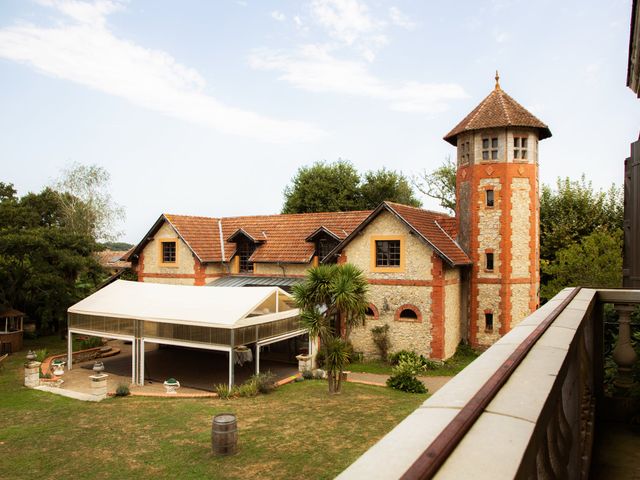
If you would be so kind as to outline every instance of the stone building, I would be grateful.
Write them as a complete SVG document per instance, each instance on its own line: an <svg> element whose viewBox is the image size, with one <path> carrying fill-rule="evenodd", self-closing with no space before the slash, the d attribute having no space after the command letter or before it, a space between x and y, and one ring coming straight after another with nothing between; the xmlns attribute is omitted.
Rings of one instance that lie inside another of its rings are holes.
<svg viewBox="0 0 640 480"><path fill-rule="evenodd" d="M501 90L497 75L495 89L444 138L457 148L456 217L385 201L373 211L342 212L215 218L163 214L129 255L140 281L191 285L236 286L274 285L286 288L303 278L307 269L322 262L352 263L362 269L370 285L370 303L365 324L352 332L351 337L355 350L371 357L377 353L371 334L371 327L388 324L392 350L409 349L432 358L443 359L451 356L462 339L476 346L489 345L538 307L539 264L538 141L551 136L548 127Z"/></svg>

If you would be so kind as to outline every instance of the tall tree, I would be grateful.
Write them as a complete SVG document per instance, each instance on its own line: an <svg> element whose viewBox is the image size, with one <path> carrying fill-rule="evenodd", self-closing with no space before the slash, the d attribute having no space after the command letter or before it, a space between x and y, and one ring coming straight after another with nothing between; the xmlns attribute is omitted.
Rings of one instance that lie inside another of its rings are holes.
<svg viewBox="0 0 640 480"><path fill-rule="evenodd" d="M416 188L422 193L438 201L440 205L452 213L455 212L456 202L456 166L449 155L442 165L431 172L424 170L412 179Z"/></svg>
<svg viewBox="0 0 640 480"><path fill-rule="evenodd" d="M124 209L116 204L109 191L110 175L105 169L96 165L84 165L75 163L63 170L61 177L55 183L53 187L59 194L59 201L61 205L64 222L68 229L77 234L90 236L96 240L114 240L119 236L115 229L116 223L124 218Z"/></svg>
<svg viewBox="0 0 640 480"><path fill-rule="evenodd" d="M292 181L284 190L285 202L281 213L301 213L335 211L344 211L357 210L360 206L359 177L357 170L349 161L339 160L333 163L317 162L310 167L300 167Z"/></svg>
<svg viewBox="0 0 640 480"><path fill-rule="evenodd" d="M421 203L415 196L410 183L403 174L395 171L384 168L376 171L369 171L364 174L360 188L362 209L372 209L376 207L384 201L389 201L417 207L421 207Z"/></svg>
<svg viewBox="0 0 640 480"><path fill-rule="evenodd" d="M368 304L368 285L363 272L350 263L342 265L321 265L309 270L304 282L294 286L293 293L297 305L301 310L301 322L307 327L312 338L319 338L325 353L325 361L328 375L329 393L340 393L342 373L349 361L348 337L353 327L363 321Z"/></svg>
<svg viewBox="0 0 640 480"><path fill-rule="evenodd" d="M601 228L560 250L555 255L553 261L541 261L541 269L547 281L541 285L541 298L549 300L565 287L578 285L588 287L620 287L622 283L622 230L618 229L611 231Z"/></svg>
<svg viewBox="0 0 640 480"><path fill-rule="evenodd" d="M558 178L555 191L546 185L543 186L540 199L540 215L541 259L552 260L557 252L573 243L578 242L598 229L605 229L612 232L623 227L623 196L622 189L613 185L606 191L594 189L591 182L582 175L579 180L564 179Z"/></svg>
<svg viewBox="0 0 640 480"><path fill-rule="evenodd" d="M90 236L75 233L66 227L58 193L47 188L38 194L29 193L19 199L15 194L0 196L0 304L24 310L37 323L38 327L46 329L62 329L66 316L66 309L88 293L103 278L104 273L92 255L97 246ZM3 190L7 191L7 184L1 184Z"/></svg>
<svg viewBox="0 0 640 480"><path fill-rule="evenodd" d="M301 167L284 191L285 203L281 213L301 213L335 211L349 211L375 208L382 202L386 200L414 206L420 206L420 201L415 197L410 183L402 173L383 168L376 171L368 171L362 177L350 162L342 160L333 163L317 162L310 167Z"/></svg>

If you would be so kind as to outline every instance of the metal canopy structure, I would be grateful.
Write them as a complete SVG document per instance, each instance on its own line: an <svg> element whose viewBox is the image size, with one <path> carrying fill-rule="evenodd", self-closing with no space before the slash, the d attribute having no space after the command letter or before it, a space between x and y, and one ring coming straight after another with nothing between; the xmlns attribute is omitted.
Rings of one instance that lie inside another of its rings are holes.
<svg viewBox="0 0 640 480"><path fill-rule="evenodd" d="M233 361L233 349L246 344L256 344L256 373L259 373L259 346L305 334L306 330L300 326L299 313L290 295L278 287L237 288L231 287L210 288L137 282L118 280L72 306L68 310L68 367L72 369L72 334L80 334L132 341L132 384L144 385L144 344L149 343L223 351L229 352L229 386L234 384Z"/></svg>

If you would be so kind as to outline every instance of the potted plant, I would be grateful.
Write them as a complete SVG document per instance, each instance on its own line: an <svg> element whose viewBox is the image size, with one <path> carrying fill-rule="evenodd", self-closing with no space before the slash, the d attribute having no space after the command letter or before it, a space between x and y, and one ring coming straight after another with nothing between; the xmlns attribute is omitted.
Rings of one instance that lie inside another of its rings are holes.
<svg viewBox="0 0 640 480"><path fill-rule="evenodd" d="M170 378L165 381L163 385L164 385L167 394L177 394L176 390L180 387L180 383L174 378Z"/></svg>

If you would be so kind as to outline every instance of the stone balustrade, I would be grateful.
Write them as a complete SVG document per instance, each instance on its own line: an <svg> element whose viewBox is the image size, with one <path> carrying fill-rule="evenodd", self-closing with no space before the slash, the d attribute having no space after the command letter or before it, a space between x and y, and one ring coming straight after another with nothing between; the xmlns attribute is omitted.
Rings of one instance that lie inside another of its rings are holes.
<svg viewBox="0 0 640 480"><path fill-rule="evenodd" d="M472 478L476 480L510 478L588 478L596 412L603 404L603 303L613 303L620 316L620 331L613 357L620 367L616 386L628 388L631 381L629 370L637 359L629 342L629 314L633 306L640 304L640 290L586 289L566 289L524 320L426 401L340 475L339 479L384 478Z"/></svg>

